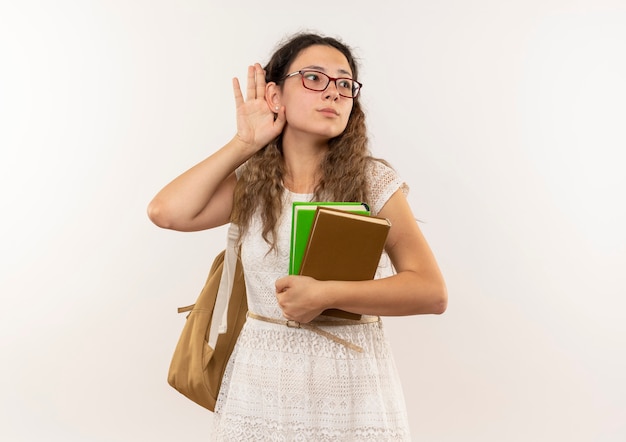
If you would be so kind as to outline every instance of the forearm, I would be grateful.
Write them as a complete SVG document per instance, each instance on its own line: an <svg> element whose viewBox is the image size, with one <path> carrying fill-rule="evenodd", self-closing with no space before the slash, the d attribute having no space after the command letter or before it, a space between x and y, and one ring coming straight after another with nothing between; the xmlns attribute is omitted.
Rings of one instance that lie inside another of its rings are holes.
<svg viewBox="0 0 626 442"><path fill-rule="evenodd" d="M400 316L422 314L440 314L445 311L447 304L447 291L442 277L436 273L429 275L421 275L412 271L404 271L390 277L367 281L323 281L323 301L327 308L336 308L361 314L387 316Z"/></svg>
<svg viewBox="0 0 626 442"><path fill-rule="evenodd" d="M232 206L232 191L234 187L235 179L231 176L239 165L243 163L251 154L249 148L235 137L226 145L167 184L154 198L148 206L148 216L157 226L177 230L197 230L216 226L225 223ZM210 205L214 198L219 198L221 203ZM230 191L230 202L227 198ZM213 213L206 213L212 209Z"/></svg>

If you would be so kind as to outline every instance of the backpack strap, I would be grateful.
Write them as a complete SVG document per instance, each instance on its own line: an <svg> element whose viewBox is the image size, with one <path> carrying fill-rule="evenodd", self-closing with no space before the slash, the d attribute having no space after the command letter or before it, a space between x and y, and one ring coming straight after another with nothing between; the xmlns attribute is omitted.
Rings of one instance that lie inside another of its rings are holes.
<svg viewBox="0 0 626 442"><path fill-rule="evenodd" d="M239 229L236 224L231 223L228 230L227 239L222 273L212 318L208 344L211 348L215 348L218 336L220 334L226 333L228 325L227 316L228 318L228 305L232 291L238 256L238 252L236 248L239 235Z"/></svg>

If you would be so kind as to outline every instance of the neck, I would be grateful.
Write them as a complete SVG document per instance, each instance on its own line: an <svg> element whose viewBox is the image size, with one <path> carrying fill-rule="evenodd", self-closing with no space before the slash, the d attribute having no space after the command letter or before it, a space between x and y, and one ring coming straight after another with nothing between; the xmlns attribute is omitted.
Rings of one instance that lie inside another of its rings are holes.
<svg viewBox="0 0 626 442"><path fill-rule="evenodd" d="M292 192L303 194L313 194L318 183L318 179L315 174L313 177L294 177L287 172L283 178L283 186Z"/></svg>
<svg viewBox="0 0 626 442"><path fill-rule="evenodd" d="M314 193L316 187L321 177L320 169L320 165L325 153L324 151L310 152L293 152L291 153L284 151L285 169L283 180L284 186L291 191L297 193Z"/></svg>
<svg viewBox="0 0 626 442"><path fill-rule="evenodd" d="M283 155L285 163L285 172L283 178L283 183L286 188L295 193L313 193L321 177L320 170L320 165L328 150L328 146L327 142L320 142L309 137L296 137L292 134L283 138Z"/></svg>

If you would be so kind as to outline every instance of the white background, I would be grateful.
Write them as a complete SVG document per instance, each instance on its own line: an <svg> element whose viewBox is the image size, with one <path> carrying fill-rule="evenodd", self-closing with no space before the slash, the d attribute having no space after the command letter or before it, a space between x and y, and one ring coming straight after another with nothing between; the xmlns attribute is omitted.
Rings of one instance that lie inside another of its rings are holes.
<svg viewBox="0 0 626 442"><path fill-rule="evenodd" d="M622 1L586 0L455 0L360 2L137 0L2 0L0 8L0 345L0 439L4 441L206 441L211 415L166 385L167 367L184 320L175 307L192 303L202 285L212 257L224 246L224 230L182 234L155 228L144 214L149 200L168 181L224 144L235 132L231 77L245 78L248 63L266 62L277 41L296 30L311 29L342 38L354 48L362 63L363 96L374 154L390 160L411 187L410 202L443 270L449 289L449 310L442 316L385 319L404 386L415 441L626 441L626 322L623 318L626 292L626 183L623 154L626 144L626 4Z"/></svg>

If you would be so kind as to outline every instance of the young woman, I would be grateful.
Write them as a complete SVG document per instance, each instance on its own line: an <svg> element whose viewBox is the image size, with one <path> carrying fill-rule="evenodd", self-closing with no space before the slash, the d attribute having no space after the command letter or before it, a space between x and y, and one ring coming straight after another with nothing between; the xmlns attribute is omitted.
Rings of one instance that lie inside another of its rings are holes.
<svg viewBox="0 0 626 442"><path fill-rule="evenodd" d="M410 441L403 395L379 316L441 314L446 310L447 294L436 260L423 236L405 197L408 189L391 167L369 155L364 114L359 102L360 90L357 66L349 48L337 39L307 33L294 35L275 52L264 69L258 64L249 67L244 98L238 79L233 80L238 132L227 144L168 184L155 197L148 207L149 218L160 227L184 231L207 229L233 222L240 227L241 257L244 269L250 314L233 352L224 377L214 416L214 440ZM320 281L304 276L287 276L292 205L296 201L366 201L373 214L392 221L385 249L395 270L393 275L368 281ZM331 307L362 314L362 321L320 321L320 313ZM286 325L309 323L331 335ZM359 345L361 352L344 343Z"/></svg>

